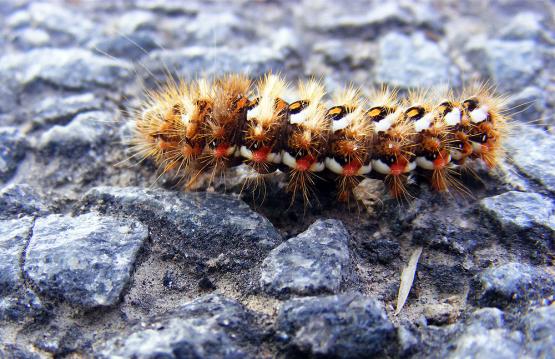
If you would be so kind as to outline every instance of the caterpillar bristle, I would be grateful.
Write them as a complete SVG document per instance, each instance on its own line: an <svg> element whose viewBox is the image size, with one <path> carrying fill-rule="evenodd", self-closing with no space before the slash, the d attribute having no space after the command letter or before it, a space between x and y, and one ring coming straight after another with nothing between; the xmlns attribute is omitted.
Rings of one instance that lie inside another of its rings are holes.
<svg viewBox="0 0 555 359"><path fill-rule="evenodd" d="M366 112L367 105L360 97L360 90L350 86L340 91L335 97L339 102L328 110L327 116L332 123L330 137L329 152L325 160L326 168L338 177L338 199L346 202L351 196L353 190L363 177L371 171L371 155L373 134L371 124Z"/></svg>
<svg viewBox="0 0 555 359"><path fill-rule="evenodd" d="M349 201L356 186L367 176L383 179L392 197L410 200L409 182L415 172L426 178L435 191L469 193L460 177L469 168L469 160L482 160L488 168L495 168L503 157L503 141L508 133L507 98L497 95L493 87L486 84L472 85L457 95L449 89L431 90L411 90L405 98L400 98L398 91L384 86L371 92L367 99L361 95L361 90L351 85L334 93L331 105L326 105L326 92L322 82L314 79L298 82L293 96L289 86L281 75L267 74L254 84L246 75L230 74L212 80L199 79L189 84L171 82L161 90L147 93L147 99L135 114L131 148L141 160L151 158L160 169L162 174L172 172L188 190L198 185L203 175L211 183L228 168L245 162L257 175L249 177L242 190L247 188L263 198L266 194L266 176L279 169L287 175L287 190L292 194L292 202L299 196L307 207L314 202L319 184L329 179L336 182L338 200Z"/></svg>
<svg viewBox="0 0 555 359"><path fill-rule="evenodd" d="M310 204L310 197L314 192L312 188L315 184L316 173L322 172L325 168L324 161L324 155L327 150L330 126L322 100L325 94L325 90L322 84L314 79L307 81L300 81L298 85L298 95L301 100L291 103L288 107L289 120L286 126L282 154L283 169L289 172L288 190L293 194L293 200L300 191L305 204Z"/></svg>
<svg viewBox="0 0 555 359"><path fill-rule="evenodd" d="M283 98L288 89L286 82L279 75L268 74L257 84L257 101L247 109L247 113L245 129L242 134L242 140L240 144L240 154L246 161L250 165L260 174L267 174L275 171L281 162L282 133L288 114L287 109L288 105Z"/></svg>

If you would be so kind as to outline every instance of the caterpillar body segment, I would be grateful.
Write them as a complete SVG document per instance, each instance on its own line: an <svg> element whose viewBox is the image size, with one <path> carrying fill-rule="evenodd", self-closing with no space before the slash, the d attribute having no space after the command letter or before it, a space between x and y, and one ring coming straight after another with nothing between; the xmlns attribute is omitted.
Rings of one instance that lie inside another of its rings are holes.
<svg viewBox="0 0 555 359"><path fill-rule="evenodd" d="M239 151L241 135L245 125L247 111L250 104L250 96L251 82L245 75L228 75L215 82L214 87L214 98L212 111L206 118L202 125L202 134L204 138L205 146L201 160L204 168L219 171L229 167L240 163L239 156L235 156Z"/></svg>
<svg viewBox="0 0 555 359"><path fill-rule="evenodd" d="M372 161L374 170L379 173L385 176L385 182L392 195L396 197L409 195L406 189L407 177L408 173L412 172L416 167L416 159L415 150L417 137L414 128L414 123L418 117L424 113L424 109L413 106L406 102L398 103L394 103L387 97L381 95L382 103L377 102L370 113L374 115L373 119L375 137L374 142L374 157ZM378 114L378 109L381 110Z"/></svg>
<svg viewBox="0 0 555 359"><path fill-rule="evenodd" d="M449 147L449 140L450 142L448 127L445 120L445 115L450 113L453 109L450 101L442 101L436 96L432 96L431 102L424 93L419 92L410 94L407 100L407 106L410 107L406 110L407 118L413 123L414 131L416 135L415 146L416 163L419 168L424 171L430 171L431 186L438 191L446 191L449 187L451 163L451 155Z"/></svg>
<svg viewBox="0 0 555 359"><path fill-rule="evenodd" d="M293 102L288 106L288 121L285 126L283 146L281 154L282 164L282 169L289 174L288 188L295 198L297 193L301 193L305 203L309 203L317 175L325 169L325 155L327 151L330 132L330 123L326 116L326 108L323 103L325 92L323 85L319 81L312 80L298 83L298 95L301 100Z"/></svg>
<svg viewBox="0 0 555 359"><path fill-rule="evenodd" d="M268 74L259 83L257 87L257 97L250 105L247 111L246 123L240 137L241 137L239 151L241 158L259 173L264 174L274 172L281 163L281 152L283 145L283 132L288 119L288 104L282 99L288 90L285 81L278 75Z"/></svg>
<svg viewBox="0 0 555 359"><path fill-rule="evenodd" d="M507 133L507 117L504 111L505 100L493 94L490 88L475 85L456 97L451 91L433 92L413 91L401 100L397 92L384 87L375 91L365 99L355 87L346 87L331 96L332 101L328 104L325 89L321 82L312 80L298 82L292 98L290 88L280 75L268 74L254 85L247 76L232 74L211 81L200 79L189 85L184 83L169 85L158 92L149 93L144 105L135 113L132 146L137 156L153 159L163 172L173 171L180 178L188 179L189 185L203 173L219 174L227 168L244 163L260 174L269 174L279 169L288 175L287 190L296 198L298 194L309 205L319 183L327 180L336 181L339 200L347 200L358 183L367 176L383 179L392 196L410 197L407 186L409 176L416 172L427 178L435 191L465 190L456 176L469 160L480 159L490 168L495 167L503 151L502 143Z"/></svg>
<svg viewBox="0 0 555 359"><path fill-rule="evenodd" d="M331 130L328 150L325 160L325 167L337 178L338 186L338 195L341 200L345 200L349 198L352 191L364 177L366 174L370 173L372 167L371 160L372 142L373 134L370 122L366 113L366 107L361 98L358 91L350 87L339 92L335 97L335 104L327 112L326 117L330 123Z"/></svg>

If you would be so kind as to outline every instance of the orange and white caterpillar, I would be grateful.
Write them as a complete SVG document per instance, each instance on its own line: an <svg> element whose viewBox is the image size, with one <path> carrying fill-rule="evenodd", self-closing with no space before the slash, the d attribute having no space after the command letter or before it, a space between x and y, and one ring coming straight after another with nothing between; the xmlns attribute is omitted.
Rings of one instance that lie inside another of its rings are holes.
<svg viewBox="0 0 555 359"><path fill-rule="evenodd" d="M339 199L346 200L360 181L366 177L382 178L394 197L407 196L407 178L417 170L428 178L433 189L439 191L464 188L455 175L466 166L468 159L481 159L490 169L496 166L502 153L502 142L506 134L508 118L504 113L505 100L484 86L469 87L458 98L450 91L411 91L406 98L399 98L398 92L384 87L365 98L357 88L347 87L332 96L332 103L327 103L324 86L317 80L300 81L294 91L280 75L267 74L255 84L244 75L231 74L209 81L204 79L188 84L183 83L169 85L157 92L148 93L148 98L136 113L132 147L139 156L153 159L163 172L173 172L191 185L200 174L209 173L213 176L229 167L245 163L261 175L280 170L288 174L288 188L294 197L299 193L307 204L318 181L336 180Z"/></svg>

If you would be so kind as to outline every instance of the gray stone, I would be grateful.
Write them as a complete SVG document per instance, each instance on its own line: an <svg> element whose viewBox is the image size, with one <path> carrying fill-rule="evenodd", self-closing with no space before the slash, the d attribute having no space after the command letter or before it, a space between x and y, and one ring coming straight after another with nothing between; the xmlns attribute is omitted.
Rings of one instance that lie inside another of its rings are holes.
<svg viewBox="0 0 555 359"><path fill-rule="evenodd" d="M13 42L17 44L19 48L28 49L42 47L47 46L53 42L48 32L41 29L25 28L15 32Z"/></svg>
<svg viewBox="0 0 555 359"><path fill-rule="evenodd" d="M201 3L191 2L172 1L162 0L137 0L136 6L139 8L161 13L173 15L194 15L198 13L201 6Z"/></svg>
<svg viewBox="0 0 555 359"><path fill-rule="evenodd" d="M555 358L555 305L551 305L547 307L537 308L525 316L521 321L521 326L526 336L526 345L527 353L530 357L537 358Z"/></svg>
<svg viewBox="0 0 555 359"><path fill-rule="evenodd" d="M144 324L132 328L126 333L119 333L98 350L98 356L109 358L115 357L166 358L238 358L251 357L256 351L260 343L263 331L254 323L254 317L238 303L230 299L215 295L209 295L197 299L183 306L163 315L145 320Z"/></svg>
<svg viewBox="0 0 555 359"><path fill-rule="evenodd" d="M529 86L516 93L511 95L507 104L506 103L506 108L511 109L518 113L513 118L518 121L523 123L524 125L534 123L539 123L539 121L542 117L546 108L546 94L540 88L533 86Z"/></svg>
<svg viewBox="0 0 555 359"><path fill-rule="evenodd" d="M328 3L324 5L320 2L307 3L305 11L299 13L301 24L320 33L327 33L343 37L352 37L368 39L374 39L391 29L398 29L420 27L441 31L441 22L437 12L422 3L414 3L409 6L392 2L377 3L373 6L362 2L350 2L348 6L337 4ZM306 13L318 13L318 16L306 16Z"/></svg>
<svg viewBox="0 0 555 359"><path fill-rule="evenodd" d="M93 93L86 93L59 98L53 97L47 97L33 107L30 116L35 126L40 126L54 124L64 124L76 115L83 112L100 109L101 107L101 101Z"/></svg>
<svg viewBox="0 0 555 359"><path fill-rule="evenodd" d="M496 308L481 308L472 313L465 324L464 329L455 339L446 346L450 355L441 355L444 357L453 358L518 358L524 344L524 337L521 332L505 329L504 313Z"/></svg>
<svg viewBox="0 0 555 359"><path fill-rule="evenodd" d="M119 34L121 35L108 36L92 40L88 45L91 50L96 52L103 56L127 59L137 61L153 50L159 49L160 45L158 45L157 38L149 32L143 32L143 31L127 35Z"/></svg>
<svg viewBox="0 0 555 359"><path fill-rule="evenodd" d="M555 192L555 154L553 149L555 148L555 136L541 129L530 126L517 125L515 124L512 129L512 135L507 139L506 143L507 151L510 155L511 161L523 174L539 183L551 192Z"/></svg>
<svg viewBox="0 0 555 359"><path fill-rule="evenodd" d="M37 49L24 53L7 54L0 58L0 71L16 78L22 87L29 87L34 84L43 83L67 89L90 89L99 87L112 88L121 88L125 81L130 81L133 74L133 68L131 64L125 61L112 59L95 55L88 51L81 49L43 48L45 49Z"/></svg>
<svg viewBox="0 0 555 359"><path fill-rule="evenodd" d="M399 353L400 357L407 357L417 351L420 344L420 341L417 335L415 335L414 331L410 329L403 325L400 325L397 329L397 335L399 347Z"/></svg>
<svg viewBox="0 0 555 359"><path fill-rule="evenodd" d="M38 141L37 146L40 150L57 153L69 157L82 157L83 153L94 147L110 141L110 124L114 122L115 115L109 112L94 111L78 114L68 125L58 125L54 126L42 134Z"/></svg>
<svg viewBox="0 0 555 359"><path fill-rule="evenodd" d="M0 183L9 180L16 170L20 161L24 158L27 146L27 142L15 127L0 127Z"/></svg>
<svg viewBox="0 0 555 359"><path fill-rule="evenodd" d="M444 249L457 254L462 254L471 252L479 246L490 234L486 228L468 211L461 212L457 203L453 202L445 205L438 209L422 208L417 212L416 217L412 222L413 232L413 241L417 244L422 244L434 248Z"/></svg>
<svg viewBox="0 0 555 359"><path fill-rule="evenodd" d="M473 312L470 317L470 321L475 324L477 323L481 326L487 329L494 329L503 328L505 325L505 321L504 312L497 308L491 308L487 307L485 308L481 308Z"/></svg>
<svg viewBox="0 0 555 359"><path fill-rule="evenodd" d="M25 288L23 274L21 270L20 261L28 242L33 226L33 219L29 217L24 217L17 219L0 221L0 321L13 321L18 322L23 321L28 318L35 317L43 313L45 309L41 301L32 290Z"/></svg>
<svg viewBox="0 0 555 359"><path fill-rule="evenodd" d="M359 358L373 357L389 353L397 345L395 329L388 319L381 304L375 299L365 297L357 293L350 293L339 295L320 297L310 297L299 299L292 299L284 303L280 309L276 323L278 339L284 342L290 351L318 357Z"/></svg>
<svg viewBox="0 0 555 359"><path fill-rule="evenodd" d="M497 41L493 40L487 45L488 66L491 74L500 91L516 91L525 87L531 83L537 76L543 65L543 60L537 44L532 41Z"/></svg>
<svg viewBox="0 0 555 359"><path fill-rule="evenodd" d="M520 12L515 15L505 27L500 30L500 33L503 39L510 40L538 39L541 35L543 28L541 22L542 18L538 13L532 12Z"/></svg>
<svg viewBox="0 0 555 359"><path fill-rule="evenodd" d="M531 301L547 297L555 294L555 279L552 275L540 268L515 262L511 262L497 267L488 269L480 273L474 281L472 290L469 295L473 299L481 306L486 306L502 308L521 305L527 305Z"/></svg>
<svg viewBox="0 0 555 359"><path fill-rule="evenodd" d="M424 306L424 315L426 319L428 324L433 325L441 326L447 324L453 324L457 319L459 315L459 311L458 308L448 303L435 303Z"/></svg>
<svg viewBox="0 0 555 359"><path fill-rule="evenodd" d="M41 356L39 354L31 352L16 345L12 344L4 344L0 343L0 359L41 359Z"/></svg>
<svg viewBox="0 0 555 359"><path fill-rule="evenodd" d="M241 37L252 37L253 31L248 24L245 24L243 19L233 13L221 11L223 12L202 12L192 21L187 24L184 30L188 33L190 38L201 44L213 43L214 44L227 44L231 41L235 41Z"/></svg>
<svg viewBox="0 0 555 359"><path fill-rule="evenodd" d="M3 118L9 118L8 114L14 111L19 108L18 101L18 95L19 87L17 79L7 73L0 72L0 124L3 125L12 122L4 120Z"/></svg>
<svg viewBox="0 0 555 359"><path fill-rule="evenodd" d="M375 263L388 264L396 259L400 258L400 254L401 250L399 242L395 240L391 240L378 238L376 239L372 238L365 241L361 243L366 251L360 254L367 257L371 263Z"/></svg>
<svg viewBox="0 0 555 359"><path fill-rule="evenodd" d="M39 318L47 314L48 310L43 304L41 300L32 289L20 287L17 291L2 297L0 295L0 321L23 322L30 319L31 320Z"/></svg>
<svg viewBox="0 0 555 359"><path fill-rule="evenodd" d="M25 274L42 293L51 297L61 298L70 303L85 307L110 306L117 302L129 280L139 250L148 236L148 229L139 222L129 219L119 219L94 213L88 213L76 217L53 215L37 219L34 226L33 234L26 252L24 267Z"/></svg>
<svg viewBox="0 0 555 359"><path fill-rule="evenodd" d="M335 220L318 220L305 231L297 236L286 241L271 251L267 258L263 261L261 271L260 284L266 292L277 296L290 294L305 295L311 295L324 292L331 293L337 293L350 271L350 258L348 244L350 238L342 222Z"/></svg>
<svg viewBox="0 0 555 359"><path fill-rule="evenodd" d="M124 35L131 35L136 33L140 31L152 30L156 29L157 20L157 16L153 13L149 11L137 10L129 10L117 17L112 20L113 21L112 25L117 29L119 34Z"/></svg>
<svg viewBox="0 0 555 359"><path fill-rule="evenodd" d="M446 55L437 44L429 40L421 33L416 33L410 36L401 33L393 32L382 37L379 41L379 56L375 70L375 77L377 82L404 88L417 87L422 87L426 88L448 83L452 85L459 83L458 77L458 71L452 65Z"/></svg>
<svg viewBox="0 0 555 359"><path fill-rule="evenodd" d="M153 51L145 61L145 66L161 80L167 79L167 69L175 73L178 77L193 78L199 74L208 75L218 75L229 73L247 73L254 78L262 75L269 71L279 72L285 69L286 53L272 47L260 46L245 46L238 49L227 47L215 47L193 46L176 50L165 50Z"/></svg>
<svg viewBox="0 0 555 359"><path fill-rule="evenodd" d="M200 263L215 265L228 271L248 270L260 262L268 252L280 243L281 237L269 221L249 208L245 203L227 195L212 193L183 193L160 189L98 187L90 190L83 198L83 205L92 206L109 213L124 214L137 218L148 225L152 230L152 237L155 242L160 243L169 251L178 251L186 261L196 265Z"/></svg>
<svg viewBox="0 0 555 359"><path fill-rule="evenodd" d="M543 227L555 233L555 204L548 198L540 194L514 191L510 191L499 195L485 198L480 201L481 208L498 222L505 231L526 231L538 226Z"/></svg>
<svg viewBox="0 0 555 359"><path fill-rule="evenodd" d="M524 338L521 332L512 332L506 329L486 329L480 326L470 326L454 343L455 350L446 357L451 359L476 358L496 358L517 359L521 357L520 352L524 343Z"/></svg>
<svg viewBox="0 0 555 359"><path fill-rule="evenodd" d="M20 268L20 259L25 248L31 232L33 224L32 218L28 217L24 217L19 219L5 220L0 221L0 296L7 294L13 293L23 286L23 280Z"/></svg>
<svg viewBox="0 0 555 359"><path fill-rule="evenodd" d="M46 30L55 34L67 34L73 40L79 41L91 35L95 26L86 16L75 11L71 11L64 6L51 3L41 2L31 2L26 10L22 10L14 14L8 18L7 22L10 27L14 28L26 26L34 26Z"/></svg>

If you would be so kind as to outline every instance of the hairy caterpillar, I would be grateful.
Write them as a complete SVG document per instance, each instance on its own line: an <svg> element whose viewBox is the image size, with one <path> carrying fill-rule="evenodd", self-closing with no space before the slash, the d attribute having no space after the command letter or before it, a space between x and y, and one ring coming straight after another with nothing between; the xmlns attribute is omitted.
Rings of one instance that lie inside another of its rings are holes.
<svg viewBox="0 0 555 359"><path fill-rule="evenodd" d="M455 175L467 165L469 159L480 159L490 168L495 168L501 155L508 119L504 111L505 100L483 85L466 88L458 98L450 91L413 91L401 99L397 91L384 87L365 97L355 87L347 87L332 96L332 104L327 104L324 86L316 80L300 81L293 91L280 75L268 74L254 84L245 75L231 74L210 81L203 79L190 83L172 83L159 91L149 93L148 98L136 113L132 148L140 157L153 159L164 173L172 171L190 187L201 174L210 173L212 177L229 167L245 163L262 176L279 170L288 174L288 189L295 197L299 194L308 204L319 181L336 181L339 200L347 200L358 183L367 176L383 179L393 197L407 196L407 178L416 171L427 177L433 189L440 192L464 188Z"/></svg>

